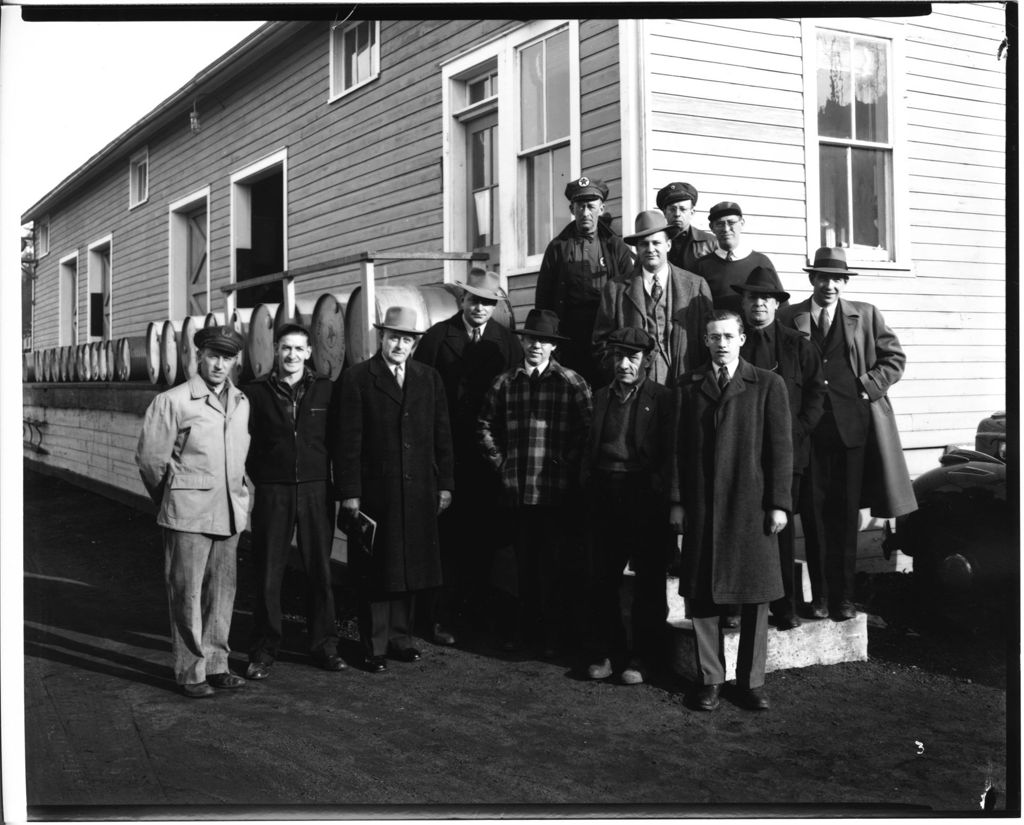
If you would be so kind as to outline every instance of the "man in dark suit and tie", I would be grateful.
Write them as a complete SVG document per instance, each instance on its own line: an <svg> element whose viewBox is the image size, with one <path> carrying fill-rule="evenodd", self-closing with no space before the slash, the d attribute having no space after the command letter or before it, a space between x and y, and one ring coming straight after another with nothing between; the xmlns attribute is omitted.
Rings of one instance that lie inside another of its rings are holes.
<svg viewBox="0 0 1024 825"><path fill-rule="evenodd" d="M591 615L591 661L587 676L601 680L619 671L622 684L642 684L648 670L663 655L665 622L667 617L666 568L672 541L668 520L668 486L672 460L671 453L673 410L673 391L647 378L645 369L655 342L645 331L630 327L614 330L605 341L615 370L613 383L594 393L594 413L581 469L583 493L589 509L590 551L588 598ZM620 599L624 568L628 562L634 573L629 625L625 624Z"/></svg>
<svg viewBox="0 0 1024 825"><path fill-rule="evenodd" d="M853 272L848 269L843 248L819 248L811 267L806 267L813 292L810 298L779 312L779 323L796 329L813 342L821 356L826 393L823 414L811 436L811 448L801 512L813 598L811 616L841 621L855 617L854 592L860 507L865 503L879 517L894 517L917 509L892 410L886 393L902 376L906 359L897 338L874 305L839 298Z"/></svg>
<svg viewBox="0 0 1024 825"><path fill-rule="evenodd" d="M499 300L505 297L497 273L474 267L461 287L460 312L432 326L420 340L413 357L439 371L446 393L453 440L455 479L460 494L439 525L445 586L431 594L425 607L430 635L435 644L452 645L456 641L451 629L459 611L467 610L469 622L485 619L490 605L490 573L495 549L511 542L507 523L500 518L502 491L496 474L481 453L476 429L483 398L496 377L524 359L519 337L492 317Z"/></svg>
<svg viewBox="0 0 1024 825"><path fill-rule="evenodd" d="M336 493L341 502L339 525L349 533L360 512L376 521L376 533L371 553L362 552L355 541L349 541L349 562L359 595L359 626L364 648L364 667L375 674L386 670L385 654L404 662L416 662L421 656L412 639L414 597L417 592L440 586L443 582L436 517L450 505L454 487L452 449L446 399L440 375L434 369L409 359L422 333L415 310L404 307L390 307L379 325L380 347L375 356L342 372L335 420L333 462Z"/></svg>
<svg viewBox="0 0 1024 825"><path fill-rule="evenodd" d="M795 330L776 323L776 314L781 303L789 299L776 273L764 267L756 267L743 285L732 287L741 297L744 319L746 323L746 340L740 351L742 359L756 367L775 372L782 377L787 387L792 428L793 452L793 472L792 495L794 504L799 501L802 477L810 455L810 436L823 412L825 388L820 357L815 347ZM795 577L794 548L794 525L792 519L778 535L779 548L785 595L771 603L771 610L778 630L789 630L800 625L796 609L800 589Z"/></svg>

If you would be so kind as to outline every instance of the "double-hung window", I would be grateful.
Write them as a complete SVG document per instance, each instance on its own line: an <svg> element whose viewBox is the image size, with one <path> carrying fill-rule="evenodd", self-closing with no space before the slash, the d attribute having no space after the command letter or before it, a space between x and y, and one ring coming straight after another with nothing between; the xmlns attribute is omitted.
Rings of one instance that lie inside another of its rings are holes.
<svg viewBox="0 0 1024 825"><path fill-rule="evenodd" d="M133 208L145 202L148 198L148 160L148 147L131 157L129 167L129 207Z"/></svg>
<svg viewBox="0 0 1024 825"><path fill-rule="evenodd" d="M332 100L377 78L380 73L380 55L379 50L380 28L379 21L370 20L337 25L331 29L330 50L331 73L330 96Z"/></svg>

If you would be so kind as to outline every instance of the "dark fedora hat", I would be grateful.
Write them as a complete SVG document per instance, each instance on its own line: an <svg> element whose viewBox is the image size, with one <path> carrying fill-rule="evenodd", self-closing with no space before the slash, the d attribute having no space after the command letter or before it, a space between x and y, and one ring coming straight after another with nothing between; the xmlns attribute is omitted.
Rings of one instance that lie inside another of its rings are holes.
<svg viewBox="0 0 1024 825"><path fill-rule="evenodd" d="M661 189L657 194L656 203L659 209L663 209L670 204L684 200L690 200L693 206L697 206L698 192L691 184L684 182L672 182Z"/></svg>
<svg viewBox="0 0 1024 825"><path fill-rule="evenodd" d="M605 340L605 350L619 350L629 352L638 352L649 353L654 349L654 340L645 330L635 327L621 327L611 332Z"/></svg>
<svg viewBox="0 0 1024 825"><path fill-rule="evenodd" d="M747 293L762 294L776 297L780 302L789 300L790 294L783 290L780 279L775 271L766 267L757 266L750 273L746 281L741 285L731 284L732 289L741 294Z"/></svg>
<svg viewBox="0 0 1024 825"><path fill-rule="evenodd" d="M624 242L631 245L636 245L639 239L659 232L665 232L669 239L675 237L680 231L678 226L667 223L663 214L656 210L648 210L637 214L635 221L635 230L633 234L623 238Z"/></svg>
<svg viewBox="0 0 1024 825"><path fill-rule="evenodd" d="M814 261L811 267L804 267L804 271L812 274L817 273L846 276L857 275L859 273L849 270L847 266L845 249L837 247L822 247L815 252Z"/></svg>
<svg viewBox="0 0 1024 825"><path fill-rule="evenodd" d="M556 313L550 310L532 309L528 314L523 328L514 330L515 334L551 341L567 341L571 339L558 334L559 319Z"/></svg>
<svg viewBox="0 0 1024 825"><path fill-rule="evenodd" d="M460 287L470 294L486 299L497 301L505 296L500 284L500 276L495 272L474 267L470 272L465 282L456 281L455 285Z"/></svg>
<svg viewBox="0 0 1024 825"><path fill-rule="evenodd" d="M197 349L206 349L223 354L233 356L238 354L242 349L245 342L243 336L230 326L214 326L198 330L194 335L193 342Z"/></svg>
<svg viewBox="0 0 1024 825"><path fill-rule="evenodd" d="M373 324L377 329L419 335L423 334L424 330L418 327L418 315L415 309L401 306L393 306L386 310L384 319L379 323Z"/></svg>

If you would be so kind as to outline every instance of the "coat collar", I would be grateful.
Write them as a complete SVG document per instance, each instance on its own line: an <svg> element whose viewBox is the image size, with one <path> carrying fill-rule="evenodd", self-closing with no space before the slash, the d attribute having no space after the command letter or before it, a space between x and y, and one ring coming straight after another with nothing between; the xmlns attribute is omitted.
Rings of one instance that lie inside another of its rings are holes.
<svg viewBox="0 0 1024 825"><path fill-rule="evenodd" d="M226 382L227 392L227 410L222 407L218 398L210 389L199 373L189 379L187 383L191 398L196 400L205 399L207 405L214 409L230 416L237 407L243 394L228 378Z"/></svg>
<svg viewBox="0 0 1024 825"><path fill-rule="evenodd" d="M403 388L399 387L391 370L385 360L379 350L369 361L369 372L373 376L375 386L394 401L400 405L404 402L405 395ZM412 362L410 358L406 363L405 382L409 382Z"/></svg>
<svg viewBox="0 0 1024 825"><path fill-rule="evenodd" d="M739 395L746 390L748 384L758 384L758 377L755 368L740 357L733 375L727 386L724 395L719 388L717 381L717 371L711 362L707 362L701 370L704 374L700 386L701 392L717 403L727 401Z"/></svg>

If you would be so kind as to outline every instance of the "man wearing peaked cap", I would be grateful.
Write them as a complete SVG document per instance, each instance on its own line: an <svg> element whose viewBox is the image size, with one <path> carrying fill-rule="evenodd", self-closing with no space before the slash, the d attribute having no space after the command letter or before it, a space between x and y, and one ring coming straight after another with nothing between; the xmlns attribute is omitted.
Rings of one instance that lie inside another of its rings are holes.
<svg viewBox="0 0 1024 825"><path fill-rule="evenodd" d="M713 252L717 245L717 241L713 233L703 231L692 225L693 212L698 200L698 192L691 184L683 182L673 182L659 190L656 201L667 222L677 227L678 231L672 241L672 247L669 253L669 262L684 270L693 271L697 260L704 255Z"/></svg>
<svg viewBox="0 0 1024 825"><path fill-rule="evenodd" d="M668 491L672 457L673 392L645 376L655 341L642 328L626 327L613 330L604 341L614 368L613 383L595 392L593 417L584 454L581 475L589 516L587 523L591 533L588 595L590 679L604 679L618 672L622 684L641 684L663 655L664 629L668 612L666 596L666 566L673 544L669 521ZM627 562L633 571L631 605L624 615L619 595Z"/></svg>
<svg viewBox="0 0 1024 825"><path fill-rule="evenodd" d="M604 284L624 276L633 269L633 257L629 249L605 221L601 220L609 190L602 181L585 175L567 184L565 192L573 220L547 245L538 275L535 297L535 308L554 311L560 319L563 332L568 339L559 351L559 358L564 365L579 373L591 384L600 379L591 348L595 316Z"/></svg>
<svg viewBox="0 0 1024 825"><path fill-rule="evenodd" d="M800 498L801 482L810 455L810 436L823 412L825 389L821 369L821 359L812 344L796 331L778 323L775 317L780 305L789 298L775 272L763 267L756 267L742 285L732 287L741 297L744 320L746 324L746 340L740 351L741 358L756 367L775 372L781 376L787 387L792 428L793 459L792 499L795 507ZM770 606L778 630L789 630L801 624L797 615L797 596L801 591L795 577L794 546L794 527L792 519L778 535L779 553L785 593L783 597L772 602Z"/></svg>
<svg viewBox="0 0 1024 825"><path fill-rule="evenodd" d="M500 518L501 489L496 476L480 451L476 430L483 397L496 377L524 358L519 338L493 316L499 301L506 298L497 273L474 266L465 281L455 283L463 289L458 313L432 326L421 339L413 358L438 370L444 385L453 437L455 482L460 492L439 524L444 586L426 597L424 607L427 636L436 644L451 645L457 640L452 625L461 620L468 627L477 626L489 615L493 601L490 591L490 576L495 550L510 543L506 524Z"/></svg>
<svg viewBox="0 0 1024 825"><path fill-rule="evenodd" d="M650 210L639 214L635 221L635 233L624 239L637 247L639 264L628 276L608 282L603 289L594 327L593 343L599 350L615 330L632 327L643 329L654 341L653 354L646 368L648 377L661 384L671 385L680 374L696 367L703 357L701 339L704 320L711 309L711 293L703 279L670 263L668 257L672 237L678 233L678 227L667 223L661 212Z"/></svg>
<svg viewBox="0 0 1024 825"><path fill-rule="evenodd" d="M235 594L237 541L248 520L249 493L245 481L245 464L250 438L248 430L250 406L244 394L233 385L230 376L243 342L242 336L228 326L198 330L194 340L199 352L199 373L183 383L154 397L146 412L135 456L144 485L158 509L157 524L162 527L175 679L188 698L210 697L217 689L238 689L246 680L228 670L228 638Z"/></svg>
<svg viewBox="0 0 1024 825"><path fill-rule="evenodd" d="M813 291L811 297L779 312L779 322L800 332L821 355L825 387L824 412L810 436L810 454L802 496L801 513L812 592L811 617L844 620L855 617L854 592L860 507L870 505L873 516L887 518L911 512L917 508L888 391L902 377L906 359L899 341L874 305L840 298L850 277L857 274L848 268L845 249L824 247L817 250L812 265L805 268Z"/></svg>
<svg viewBox="0 0 1024 825"><path fill-rule="evenodd" d="M518 597L501 612L499 631L507 648L513 649L523 635L536 644L543 657L551 657L560 645L568 618L566 606L573 595L567 584L567 570L575 562L572 525L579 523L578 502L579 470L583 447L591 416L591 391L586 381L576 372L558 363L552 352L567 339L560 332L558 315L550 310L531 309L522 328L515 331L523 340L524 359L496 378L484 399L478 422L479 443L502 487L507 520L512 526L516 587L506 582L506 591Z"/></svg>
<svg viewBox="0 0 1024 825"><path fill-rule="evenodd" d="M759 266L775 272L775 267L767 256L752 249L742 238L746 220L738 203L724 200L712 206L709 212L710 227L717 240L718 248L698 260L694 266L694 271L706 280L710 288L715 309L727 309L740 314L742 310L739 299L732 287L742 284L754 268Z"/></svg>
<svg viewBox="0 0 1024 825"><path fill-rule="evenodd" d="M378 327L380 347L374 356L342 372L336 408L332 415L334 483L341 506L338 525L350 535L349 560L359 599L359 628L364 651L363 667L375 674L387 669L386 655L401 662L416 662L421 656L412 639L416 594L443 584L437 519L450 505L454 488L454 472L448 408L441 376L431 367L410 358L423 331L416 310L405 307L389 307ZM377 522L372 548L357 538L361 515Z"/></svg>

